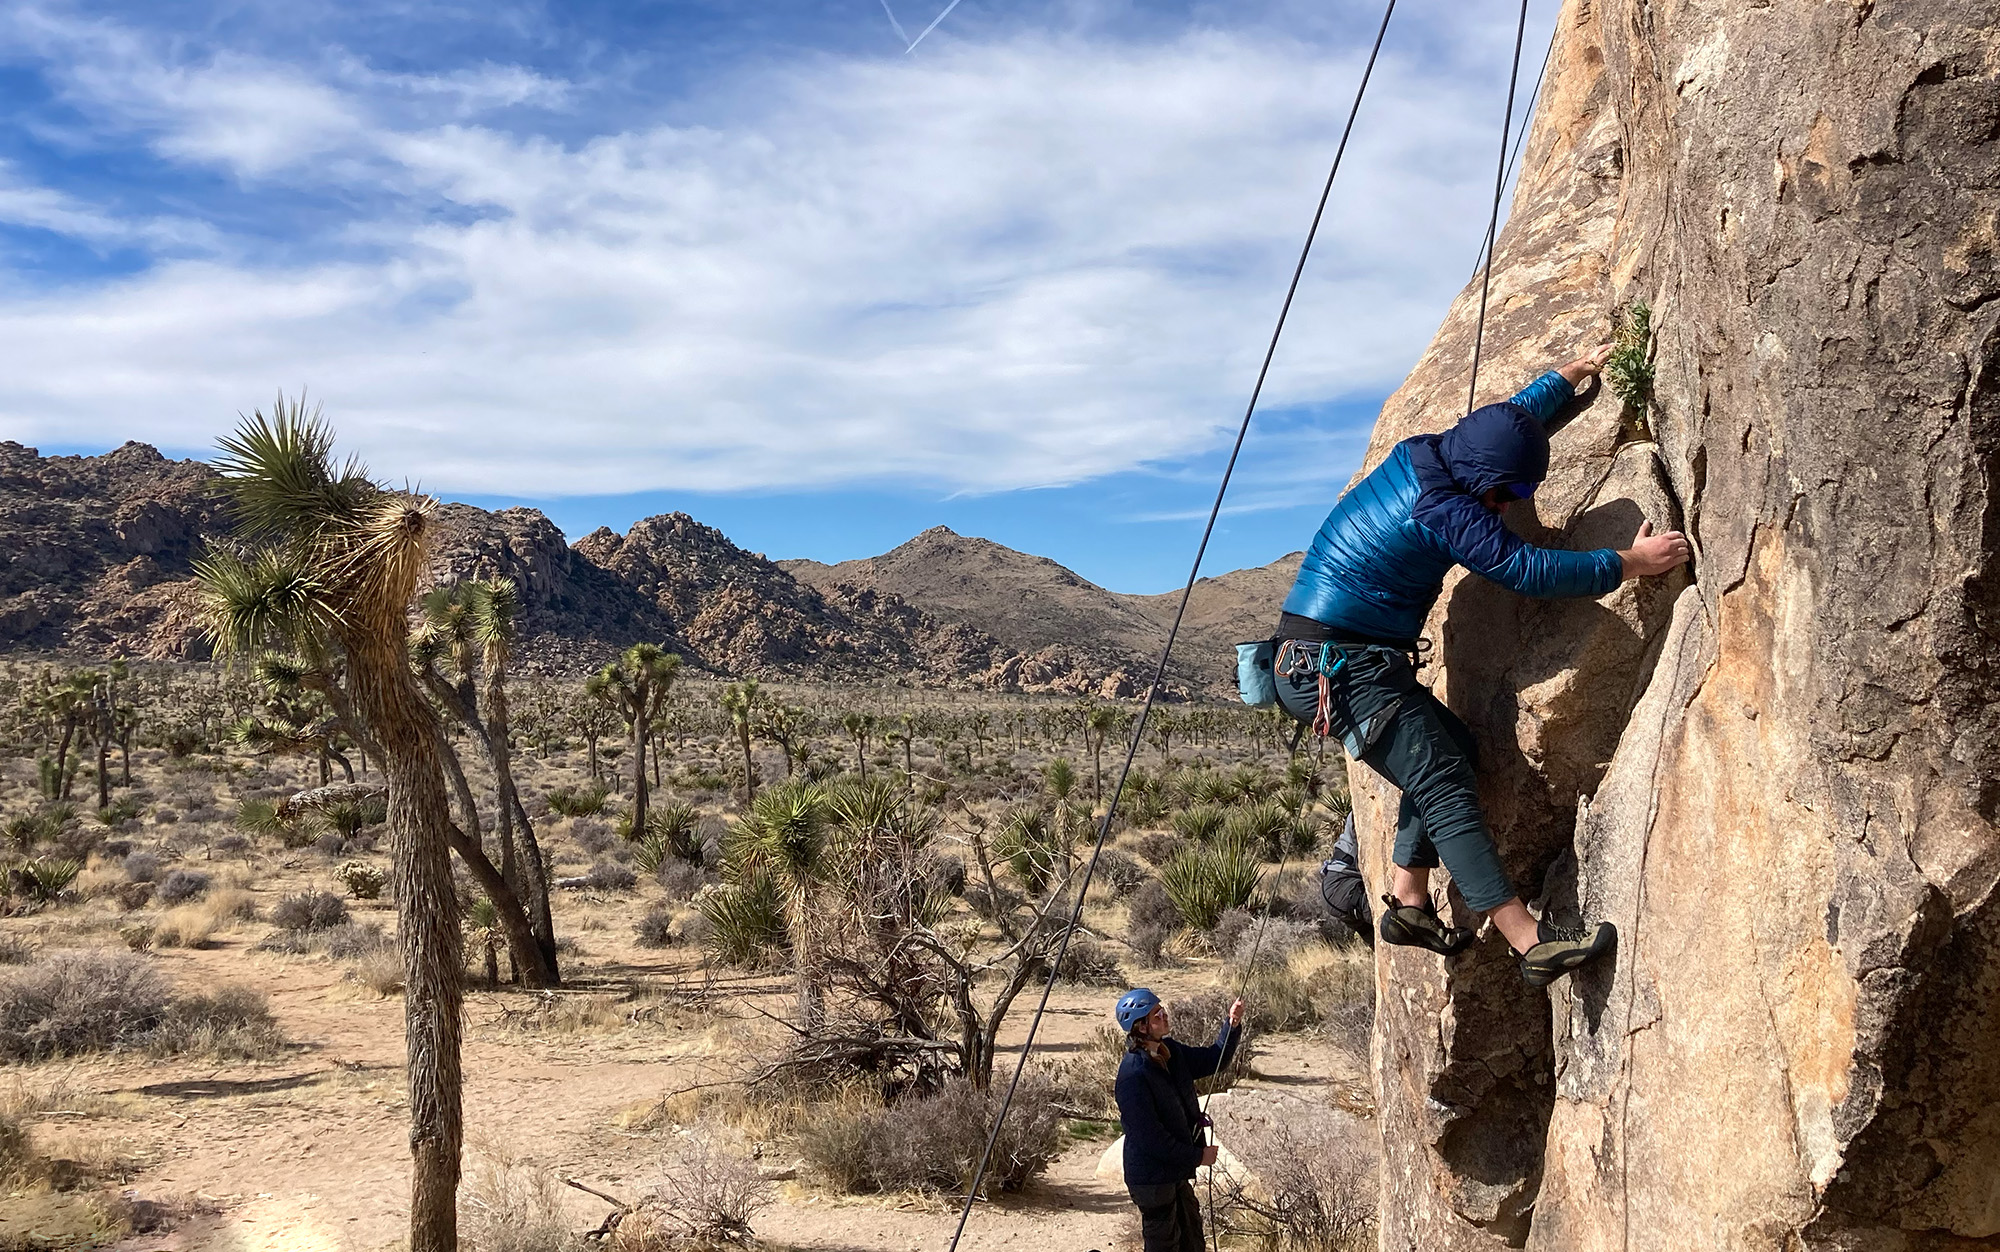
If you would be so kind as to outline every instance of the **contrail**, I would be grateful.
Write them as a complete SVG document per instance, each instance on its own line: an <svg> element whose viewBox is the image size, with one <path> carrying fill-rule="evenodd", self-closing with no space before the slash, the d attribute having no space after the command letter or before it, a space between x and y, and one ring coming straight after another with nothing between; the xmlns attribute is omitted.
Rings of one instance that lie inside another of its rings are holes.
<svg viewBox="0 0 2000 1252"><path fill-rule="evenodd" d="M949 13L958 6L961 0L951 0L944 10L917 36L916 40L910 42L905 54L913 52L915 47L944 20ZM887 0L883 0L886 6Z"/></svg>
<svg viewBox="0 0 2000 1252"><path fill-rule="evenodd" d="M894 14L887 0L881 0L885 13L888 17L896 34L900 40L906 43L906 52L915 45L910 41L906 32Z"/></svg>

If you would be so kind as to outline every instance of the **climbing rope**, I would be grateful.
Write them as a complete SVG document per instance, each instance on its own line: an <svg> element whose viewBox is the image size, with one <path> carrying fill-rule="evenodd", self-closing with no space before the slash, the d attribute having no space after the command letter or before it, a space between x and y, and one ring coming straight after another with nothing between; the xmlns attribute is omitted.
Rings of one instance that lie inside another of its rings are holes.
<svg viewBox="0 0 2000 1252"><path fill-rule="evenodd" d="M1149 683L1107 809L1102 819L1070 915L1059 943L1002 1103L996 1113L949 1245L949 1252L956 1252L991 1159L1002 1125L1015 1096L1073 934L1077 930L1089 887L1108 836L1150 715L1165 678L1167 666L1224 499L1298 288L1394 11L1396 0L1388 0L1326 179L1239 428L1153 678Z"/></svg>
<svg viewBox="0 0 2000 1252"><path fill-rule="evenodd" d="M1397 0L1388 0L1339 142L1242 419L1155 672L1139 712L1105 814L1101 819L1091 852L1001 1105L995 1114L947 1250L956 1252L1032 1050L1071 940L1080 923L1082 910L1159 691L1202 563L1301 280L1392 17ZM1491 271L1491 242L1495 237L1509 160L1508 151L1529 0L1521 0L1500 148L1500 161L1488 231L1487 263L1482 272L1481 298L1476 326L1471 388L1476 387ZM1244 977L1245 987L1270 916L1272 898L1268 898ZM1220 1240L1214 1229L1213 1169L1209 1178L1211 1232ZM1287 863L1282 858L1272 897Z"/></svg>
<svg viewBox="0 0 2000 1252"><path fill-rule="evenodd" d="M1499 156L1495 188L1487 235L1485 264L1481 267L1481 289L1466 407L1467 415L1473 410L1483 342L1483 331L1486 318L1498 223L1509 162L1508 149L1529 5L1530 0L1521 0L1506 107L1499 147Z"/></svg>

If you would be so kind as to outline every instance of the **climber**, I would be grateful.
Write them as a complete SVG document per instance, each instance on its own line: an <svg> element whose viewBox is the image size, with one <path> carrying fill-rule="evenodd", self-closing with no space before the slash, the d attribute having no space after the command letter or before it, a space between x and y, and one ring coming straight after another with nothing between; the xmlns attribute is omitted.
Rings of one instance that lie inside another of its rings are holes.
<svg viewBox="0 0 2000 1252"><path fill-rule="evenodd" d="M1333 918L1344 924L1372 946L1373 920L1362 875L1359 868L1358 835L1353 814L1349 812L1333 850L1333 855L1323 861L1321 869L1320 892L1324 905Z"/></svg>
<svg viewBox="0 0 2000 1252"><path fill-rule="evenodd" d="M1474 942L1475 931L1444 924L1429 893L1429 872L1442 860L1471 910L1487 915L1519 956L1523 979L1539 987L1610 952L1617 940L1610 922L1565 929L1532 916L1507 880L1477 801L1475 740L1464 724L1415 679L1418 637L1450 567L1461 565L1516 592L1537 597L1601 597L1625 579L1663 574L1689 560L1689 543L1679 531L1655 535L1645 522L1629 549L1579 552L1532 546L1507 529L1501 516L1509 502L1528 499L1547 474L1550 444L1545 427L1585 380L1598 374L1612 349L1606 344L1558 369L1545 372L1507 402L1476 409L1443 434L1408 438L1338 501L1312 542L1282 610L1275 669L1278 700L1293 717L1340 736L1350 757L1365 762L1402 790L1391 887L1378 928L1383 941L1455 955Z"/></svg>
<svg viewBox="0 0 2000 1252"><path fill-rule="evenodd" d="M1166 1007L1152 990L1137 987L1121 996L1113 1010L1120 1029L1126 1033L1126 1052L1116 1073L1115 1092L1124 1131L1123 1165L1127 1190L1141 1214L1144 1252L1201 1252L1205 1246L1200 1205L1191 1184L1198 1167L1214 1165L1219 1149L1203 1142L1207 1122L1192 1084L1225 1068L1235 1052L1244 1010L1243 1000L1235 1000L1211 1047L1192 1047L1169 1037L1171 1024Z"/></svg>

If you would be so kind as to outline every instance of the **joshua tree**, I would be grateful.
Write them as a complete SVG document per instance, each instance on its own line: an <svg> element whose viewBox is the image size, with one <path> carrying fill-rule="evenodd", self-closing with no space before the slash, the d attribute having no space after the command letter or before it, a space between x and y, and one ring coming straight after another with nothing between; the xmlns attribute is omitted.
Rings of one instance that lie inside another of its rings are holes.
<svg viewBox="0 0 2000 1252"><path fill-rule="evenodd" d="M800 707L775 704L767 707L758 729L759 735L779 747L785 759L787 779L794 775L796 764L803 767L807 748L807 725L805 712Z"/></svg>
<svg viewBox="0 0 2000 1252"><path fill-rule="evenodd" d="M553 979L557 965L547 868L532 823L520 799L512 768L512 731L507 686L519 602L511 579L465 582L427 593L421 602L425 626L412 643L412 660L430 693L472 734L486 754L495 780L495 806L501 877L527 910L541 958L538 966ZM477 830L480 818L461 764L451 758L445 763L467 826ZM449 683L437 671L435 661L447 655L451 659L457 680ZM483 675L483 684L475 684L475 674ZM516 969L524 967L516 954Z"/></svg>
<svg viewBox="0 0 2000 1252"><path fill-rule="evenodd" d="M408 663L407 610L421 569L435 500L380 488L353 459L337 466L332 459L333 432L312 412L281 396L270 420L258 411L222 442L216 468L241 547L214 547L196 564L209 634L219 652L250 654L275 646L296 651L311 663L324 691L373 749L387 774L398 932L404 958L407 1076L413 1170L408 1244L412 1252L452 1252L456 1247L456 1194L462 1145L461 1050L463 965L457 902L449 860L452 831L442 756L442 731Z"/></svg>
<svg viewBox="0 0 2000 1252"><path fill-rule="evenodd" d="M1173 759L1171 750L1173 739L1179 732L1182 724L1180 716L1168 709L1155 708L1148 718L1148 735L1160 751L1163 768L1171 768Z"/></svg>
<svg viewBox="0 0 2000 1252"><path fill-rule="evenodd" d="M873 715L850 711L841 718L841 726L855 742L857 753L857 763L860 780L865 783L867 779L866 764L866 751L867 741L875 726L875 719Z"/></svg>
<svg viewBox="0 0 2000 1252"><path fill-rule="evenodd" d="M663 712L682 659L652 643L637 643L628 648L617 661L605 667L586 681L586 693L616 711L624 720L630 733L635 788L631 828L635 837L641 837L646 829L649 797L646 757L654 720Z"/></svg>
<svg viewBox="0 0 2000 1252"><path fill-rule="evenodd" d="M822 1023L823 997L818 906L822 886L830 879L834 860L829 841L830 812L825 792L811 784L789 781L769 789L751 803L750 810L730 831L724 847L731 878L742 883L763 875L774 884L780 897L797 973L801 1028L810 1030Z"/></svg>
<svg viewBox="0 0 2000 1252"><path fill-rule="evenodd" d="M758 683L753 679L745 679L726 687L719 698L722 707L729 716L743 756L743 771L746 803L754 802L756 795L756 779L751 750L751 736L754 719L757 711Z"/></svg>
<svg viewBox="0 0 2000 1252"><path fill-rule="evenodd" d="M1093 761L1093 805L1102 804L1102 752L1109 733L1117 727L1121 719L1117 709L1104 705L1091 705L1084 715L1084 726Z"/></svg>
<svg viewBox="0 0 2000 1252"><path fill-rule="evenodd" d="M912 748L913 734L908 715L897 718L897 725L885 733L885 741L892 746L900 746L905 758L905 787L914 794L914 778Z"/></svg>

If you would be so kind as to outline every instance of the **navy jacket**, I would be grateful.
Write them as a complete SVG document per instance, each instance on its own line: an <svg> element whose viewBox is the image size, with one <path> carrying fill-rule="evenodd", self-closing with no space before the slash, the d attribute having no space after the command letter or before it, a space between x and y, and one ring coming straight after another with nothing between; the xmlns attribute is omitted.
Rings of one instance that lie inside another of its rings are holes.
<svg viewBox="0 0 2000 1252"><path fill-rule="evenodd" d="M1198 1079L1212 1075L1229 1062L1240 1033L1224 1021L1211 1047L1193 1047L1169 1038L1166 1042L1171 1062L1164 1068L1139 1051L1127 1051L1116 1074L1115 1091L1125 1136L1123 1157L1126 1183L1141 1185L1171 1184L1194 1178L1204 1148L1200 1136L1201 1110L1193 1084Z"/></svg>
<svg viewBox="0 0 2000 1252"><path fill-rule="evenodd" d="M1387 459L1340 499L1313 540L1283 609L1346 633L1384 640L1415 640L1442 589L1445 573L1458 564L1521 594L1544 597L1601 596L1619 586L1623 564L1613 549L1578 552L1537 547L1519 538L1479 501L1489 487L1538 484L1548 471L1549 442L1544 425L1575 394L1560 373L1546 372L1508 402L1479 408L1443 434L1416 436L1397 445Z"/></svg>

